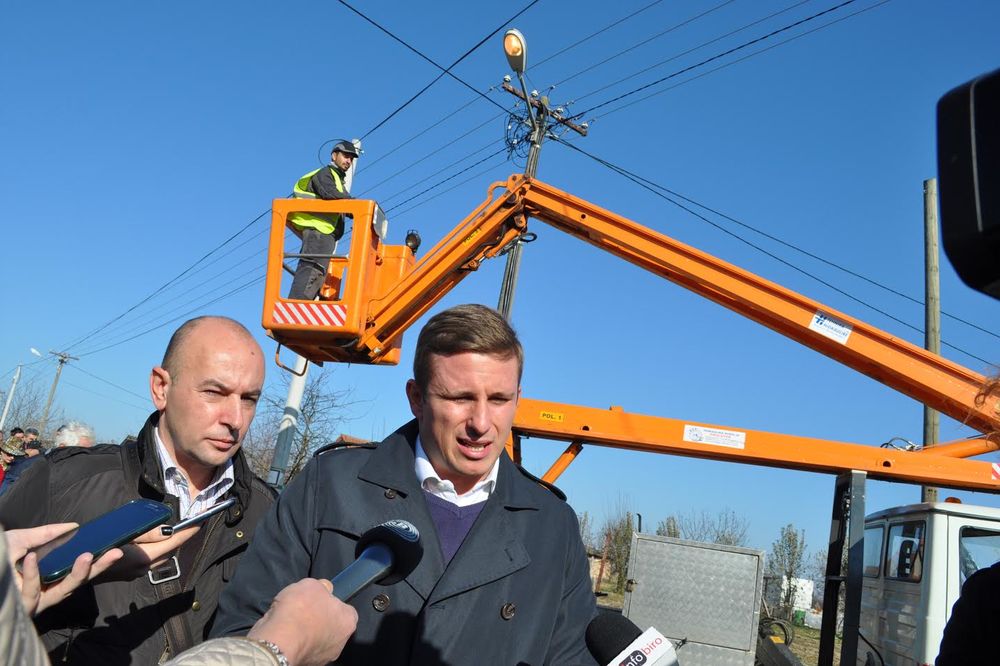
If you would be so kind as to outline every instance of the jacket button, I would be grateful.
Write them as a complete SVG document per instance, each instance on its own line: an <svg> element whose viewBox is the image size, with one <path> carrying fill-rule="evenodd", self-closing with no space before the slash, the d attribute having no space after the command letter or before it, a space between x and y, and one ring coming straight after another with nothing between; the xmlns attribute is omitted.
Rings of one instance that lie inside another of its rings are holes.
<svg viewBox="0 0 1000 666"><path fill-rule="evenodd" d="M379 612L383 612L389 607L390 603L390 598L385 593L380 593L373 598L372 603L375 610Z"/></svg>
<svg viewBox="0 0 1000 666"><path fill-rule="evenodd" d="M201 606L200 601L195 600L192 604L191 609L196 612L200 610Z"/></svg>
<svg viewBox="0 0 1000 666"><path fill-rule="evenodd" d="M516 611L516 607L514 603L507 602L503 605L500 611L500 615L503 620L509 620L513 618Z"/></svg>
<svg viewBox="0 0 1000 666"><path fill-rule="evenodd" d="M385 490L384 495L387 499L392 499L396 498L397 494L395 490L390 488Z"/></svg>
<svg viewBox="0 0 1000 666"><path fill-rule="evenodd" d="M242 538L244 537L244 533L242 530L238 530L235 534L236 537L238 538Z"/></svg>

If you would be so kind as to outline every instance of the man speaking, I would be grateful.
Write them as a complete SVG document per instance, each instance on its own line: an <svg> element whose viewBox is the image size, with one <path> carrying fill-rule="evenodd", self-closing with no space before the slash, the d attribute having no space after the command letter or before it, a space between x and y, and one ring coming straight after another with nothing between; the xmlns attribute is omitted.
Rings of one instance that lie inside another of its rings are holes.
<svg viewBox="0 0 1000 666"><path fill-rule="evenodd" d="M337 664L595 664L584 643L585 628L596 613L586 557L575 515L558 490L544 485L511 462L505 451L520 393L524 353L514 331L493 309L465 304L439 313L420 331L414 363L414 377L405 384L414 419L377 445L327 447L294 479L256 531L254 540L222 597L213 635L244 634L267 609L270 599L286 585L303 577L332 578L354 560L356 541L371 526L396 518L411 522L423 537L424 556L412 573L393 585L368 587L350 602L358 611L357 631L342 652Z"/></svg>

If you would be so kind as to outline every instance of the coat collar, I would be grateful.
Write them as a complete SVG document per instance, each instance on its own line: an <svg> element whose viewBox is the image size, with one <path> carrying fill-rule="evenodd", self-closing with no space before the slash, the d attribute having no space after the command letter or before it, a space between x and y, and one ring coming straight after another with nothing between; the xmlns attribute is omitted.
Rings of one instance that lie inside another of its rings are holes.
<svg viewBox="0 0 1000 666"><path fill-rule="evenodd" d="M522 510L536 510L540 508L540 494L548 492L523 476L504 451L501 455L496 486L479 517L446 571L435 529L414 470L414 450L418 427L415 420L408 423L380 443L358 474L359 479L396 492L404 500L385 507L382 515L374 514L375 524L394 518L402 518L414 524L423 536L424 555L419 565L405 581L428 602L433 602L504 577L528 565L531 559L509 517L510 512Z"/></svg>
<svg viewBox="0 0 1000 666"><path fill-rule="evenodd" d="M141 496L162 500L166 494L162 467L156 451L155 435L154 430L158 424L160 415L158 411L152 413L145 423L134 443L126 443L122 446L134 446L136 456L130 456L125 464L129 478L136 478L138 491ZM237 519L249 507L253 476L241 447L233 458L233 469L235 481L229 492L237 497L237 505L227 512L227 522Z"/></svg>

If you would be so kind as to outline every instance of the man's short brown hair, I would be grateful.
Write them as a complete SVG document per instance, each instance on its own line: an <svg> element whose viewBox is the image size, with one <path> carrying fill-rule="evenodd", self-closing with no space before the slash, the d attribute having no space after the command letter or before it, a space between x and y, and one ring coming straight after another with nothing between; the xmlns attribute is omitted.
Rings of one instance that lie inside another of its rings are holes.
<svg viewBox="0 0 1000 666"><path fill-rule="evenodd" d="M431 355L449 356L461 353L479 353L503 359L516 358L518 363L518 385L521 380L524 360L523 349L515 331L496 310L479 304L466 304L453 307L432 317L420 332L417 343L413 368L414 379L420 390L425 390L430 379L431 367Z"/></svg>

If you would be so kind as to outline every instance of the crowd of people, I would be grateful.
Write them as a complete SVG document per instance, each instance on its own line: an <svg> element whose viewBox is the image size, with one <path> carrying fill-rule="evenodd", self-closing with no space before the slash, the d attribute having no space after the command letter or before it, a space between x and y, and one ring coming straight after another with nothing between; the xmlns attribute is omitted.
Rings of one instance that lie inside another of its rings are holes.
<svg viewBox="0 0 1000 666"><path fill-rule="evenodd" d="M154 410L137 436L119 445L93 445L77 428L29 466L0 498L0 523L6 531L2 564L12 569L0 608L0 651L10 663L129 664L321 664L336 660L342 664L594 664L583 637L596 609L586 557L575 515L558 490L533 477L511 461L505 451L519 397L524 354L515 332L494 309L470 304L443 311L430 320L419 335L412 379L402 388L414 418L380 443L330 445L321 449L280 496L251 472L240 446L252 422L264 381L264 354L246 327L226 317L200 317L184 323L172 336L163 357L148 378ZM137 497L168 504L175 522L197 515L226 499L234 503L197 526L167 535L157 528L96 558L82 554L65 579L42 586L34 548ZM331 593L331 580L354 560L358 539L368 529L393 518L409 521L422 535L423 555L411 573L395 583L369 587L345 604ZM28 456L15 439L12 463Z"/></svg>
<svg viewBox="0 0 1000 666"><path fill-rule="evenodd" d="M17 481L20 476L35 460L36 456L45 454L50 450L70 446L91 447L94 443L94 433L92 427L77 421L71 421L56 430L51 447L46 447L39 437L39 431L33 427L25 429L16 426L10 430L9 435L0 446L0 497Z"/></svg>

